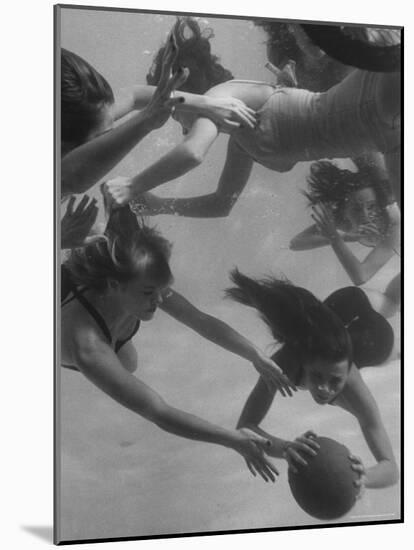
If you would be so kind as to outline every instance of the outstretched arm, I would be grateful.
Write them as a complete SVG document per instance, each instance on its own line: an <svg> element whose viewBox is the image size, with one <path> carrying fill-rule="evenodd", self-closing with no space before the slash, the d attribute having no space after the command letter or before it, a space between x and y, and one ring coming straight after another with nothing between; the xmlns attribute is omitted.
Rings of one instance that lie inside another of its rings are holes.
<svg viewBox="0 0 414 550"><path fill-rule="evenodd" d="M256 121L255 111L247 106L244 102L236 98L224 95L220 97L209 95L202 95L194 94L177 90L176 95L183 98L184 102L176 104L176 111L192 113L212 120L220 128L227 131L233 130L241 125L248 127L254 128ZM144 109L149 103L156 88L149 85L138 85L129 90L121 91L116 101L114 111L115 120L131 112L131 111Z"/></svg>
<svg viewBox="0 0 414 550"><path fill-rule="evenodd" d="M291 250L298 251L308 250L330 245L331 243L330 239L321 232L316 224L314 224L298 234L292 239L289 246ZM337 230L338 235L342 238L344 242L356 242L363 236L359 234L354 234Z"/></svg>
<svg viewBox="0 0 414 550"><path fill-rule="evenodd" d="M61 187L62 197L71 194L77 194L85 192L102 178L136 145L150 132L154 129L153 121L145 111L134 115L131 119L119 126L72 150L63 157L61 163Z"/></svg>
<svg viewBox="0 0 414 550"><path fill-rule="evenodd" d="M180 294L170 289L168 297L166 297L160 307L166 312L179 321L195 331L203 337L221 347L251 362L255 368L264 379L265 384L279 389L284 396L286 391L289 395L292 395L292 385L284 375L279 367L248 340L224 322L199 310Z"/></svg>
<svg viewBox="0 0 414 550"><path fill-rule="evenodd" d="M270 444L266 449L266 453L271 456L277 458L288 458L288 449L294 445L293 441L274 436L266 432L259 426L269 410L276 393L276 389L268 387L260 377L248 398L245 404L237 424L237 428L247 428L265 437L269 440ZM301 450L308 451L307 447Z"/></svg>
<svg viewBox="0 0 414 550"><path fill-rule="evenodd" d="M205 156L218 135L219 131L215 123L206 118L198 118L194 123L190 132L184 141L175 147L150 166L134 177L130 178L116 178L106 183L106 190L108 194L115 203L121 206L136 198L143 193L181 176L193 169L203 162Z"/></svg>
<svg viewBox="0 0 414 550"><path fill-rule="evenodd" d="M380 488L389 486L396 483L399 476L397 466L390 441L382 420L378 406L374 398L362 378L356 367L352 365L350 375L346 386L341 397L337 403L356 416L365 439L377 462L377 464L365 470L365 486L369 488Z"/></svg>
<svg viewBox="0 0 414 550"><path fill-rule="evenodd" d="M241 431L225 429L210 423L198 417L168 405L158 394L124 368L113 350L92 331L84 327L80 331L78 326L74 336L72 359L80 371L93 383L103 391L122 405L155 424L167 432L189 439L218 444L232 449L240 453L253 466L253 476L257 472L266 480L274 481L277 471L270 461L264 457L262 447L267 445L266 439L257 435L246 434Z"/></svg>
<svg viewBox="0 0 414 550"><path fill-rule="evenodd" d="M147 193L140 197L134 206L135 210L145 215L172 214L183 216L208 218L228 216L230 212L247 183L250 175L253 163L252 159L244 153L234 140L230 138L228 145L226 161L216 190L209 194L186 198L163 198Z"/></svg>
<svg viewBox="0 0 414 550"><path fill-rule="evenodd" d="M116 128L107 132L72 150L63 157L61 164L61 183L62 195L82 193L91 187L109 171L144 137L151 131L162 126L169 117L172 108L182 102L182 97L171 99L171 93L185 81L186 75L182 73L172 75L171 71L177 52L172 48L167 48L164 55L159 85L151 90L151 96L148 95L145 109L131 117L128 121ZM120 116L120 107L115 113L115 117Z"/></svg>

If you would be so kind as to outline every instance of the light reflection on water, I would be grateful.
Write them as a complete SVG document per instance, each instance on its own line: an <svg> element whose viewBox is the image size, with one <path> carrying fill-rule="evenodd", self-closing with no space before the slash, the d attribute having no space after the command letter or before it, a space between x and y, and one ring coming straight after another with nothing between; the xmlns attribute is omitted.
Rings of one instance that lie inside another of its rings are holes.
<svg viewBox="0 0 414 550"><path fill-rule="evenodd" d="M252 477L239 456L221 447L188 441L169 435L114 403L77 373L62 371L62 539L131 536L199 531L260 528L320 523L303 513L290 495L284 462L279 461L280 477L274 486ZM228 271L236 265L251 275L282 274L324 298L334 289L350 284L328 248L298 253L287 250L290 238L310 223L303 196L297 190L304 188L308 165L303 162L287 174L278 174L256 165L248 185L229 218L221 220L195 220L172 217L157 217L156 224L174 244L172 265L176 281L175 288L200 307L226 321L265 349L272 342L266 329L250 310L222 299L222 291L229 284ZM141 363L137 374L170 403L226 427L234 426L246 398L257 377L249 364L203 340L159 311L152 323L144 325L135 339ZM146 52L156 50L174 20L171 16L112 13L66 10L62 18L62 45L85 57L107 77L115 89L144 81L151 57ZM292 399L277 399L263 425L269 431L291 439L311 428L321 434L339 439L368 464L373 462L354 417L339 409L317 406L304 391ZM268 79L263 32L246 21L208 20L215 31L213 49L238 78ZM377 369L366 369L363 375L378 402L396 455L399 461L400 433L399 414L400 398L399 360ZM202 167L164 188L158 194L185 196L214 189L223 163L226 138L220 136ZM172 122L142 143L112 173L130 175L155 159L180 138L180 129ZM399 518L399 485L385 490L368 491L343 522ZM398 259L392 260L367 286L382 290L398 268ZM367 251L356 245L356 254L365 255Z"/></svg>

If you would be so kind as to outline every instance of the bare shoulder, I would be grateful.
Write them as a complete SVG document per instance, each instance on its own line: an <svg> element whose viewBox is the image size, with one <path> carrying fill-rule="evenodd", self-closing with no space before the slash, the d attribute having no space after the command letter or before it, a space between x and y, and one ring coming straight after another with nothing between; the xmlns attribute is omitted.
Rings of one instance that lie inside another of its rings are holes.
<svg viewBox="0 0 414 550"><path fill-rule="evenodd" d="M61 318L61 359L63 364L76 364L76 357L80 351L89 349L90 350L98 347L102 345L108 345L104 335L89 314L75 302L69 304L63 308Z"/></svg>
<svg viewBox="0 0 414 550"><path fill-rule="evenodd" d="M365 414L366 411L371 410L376 407L375 400L356 366L352 365L346 385L338 398L336 404L340 406L352 414L360 418L361 414Z"/></svg>

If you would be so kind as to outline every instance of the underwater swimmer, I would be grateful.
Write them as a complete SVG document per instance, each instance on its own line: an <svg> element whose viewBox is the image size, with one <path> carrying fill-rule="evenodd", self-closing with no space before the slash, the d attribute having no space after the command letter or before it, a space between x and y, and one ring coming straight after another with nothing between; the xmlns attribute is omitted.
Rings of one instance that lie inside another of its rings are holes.
<svg viewBox="0 0 414 550"><path fill-rule="evenodd" d="M185 140L156 162L133 177L117 177L107 183L108 192L116 204L122 205L137 198L137 208L146 214L172 214L195 217L222 217L228 215L248 181L254 162L279 172L290 171L298 162L329 158L343 158L356 157L367 152L383 152L389 178L397 198L400 190L399 171L400 132L399 119L400 106L399 101L400 73L371 73L355 69L339 83L325 92L317 93L292 87L274 86L263 82L232 80L232 74L221 66L211 51L208 35L201 30L197 22L190 18L180 18L173 29L179 50L178 63L189 68L191 73L181 89L205 94L209 97L227 96L239 99L256 112L259 120L255 128L242 127L231 131L225 164L216 191L208 194L187 198L161 198L147 192L156 187L181 176L200 165L222 129L210 120L194 115L176 113L175 118L183 126ZM149 81L157 78L159 59L158 55L148 77Z"/></svg>
<svg viewBox="0 0 414 550"><path fill-rule="evenodd" d="M335 291L323 303L307 290L273 278L254 280L234 270L232 279L236 286L228 290L229 296L241 303L256 309L270 329L275 340L283 346L272 358L299 388L309 391L315 402L321 405L335 405L349 412L357 419L363 435L376 461L373 466L365 467L360 459L352 457L352 468L360 474L357 486L371 488L387 487L396 483L399 476L393 450L376 402L360 374L359 369L380 364L388 358L392 350L394 337L392 329L386 320L373 310L363 291L355 286ZM276 393L268 390L259 379L246 402L237 426L250 428L262 434L266 433L258 427L268 412ZM291 467L295 468L295 462L307 461L297 453L303 451L311 455L317 451L312 442L312 431L294 441L289 441L267 434L273 445L267 452L270 456L286 459Z"/></svg>

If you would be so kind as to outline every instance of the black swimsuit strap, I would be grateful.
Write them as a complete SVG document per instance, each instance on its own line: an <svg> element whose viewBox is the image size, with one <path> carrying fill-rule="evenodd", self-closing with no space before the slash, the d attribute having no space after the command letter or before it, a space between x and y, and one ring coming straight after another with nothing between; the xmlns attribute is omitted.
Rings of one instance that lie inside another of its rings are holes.
<svg viewBox="0 0 414 550"><path fill-rule="evenodd" d="M71 281L69 270L63 265L61 266L62 288L62 296L65 298L61 305L62 307L66 305L74 299L77 299L93 318L101 329L110 344L112 344L112 336L106 323L103 317L89 301L82 295L87 289L87 287L83 287L82 289L78 289L72 280ZM74 295L67 297L70 292Z"/></svg>
<svg viewBox="0 0 414 550"><path fill-rule="evenodd" d="M70 278L69 272L65 266L62 266L62 286L65 286L64 292L61 293L64 297L64 301L61 305L62 307L76 298L93 318L101 329L108 341L112 346L112 335L103 317L91 303L82 295L89 288L85 287L78 289ZM125 343L132 339L139 329L140 325L139 319L135 324L135 325L129 336L127 338L115 341L115 352L117 353ZM67 296L71 291L72 295L68 299Z"/></svg>
<svg viewBox="0 0 414 550"><path fill-rule="evenodd" d="M106 323L104 319L100 313L96 309L77 289L73 290L74 295L82 305L94 319L98 325L101 329L110 344L112 344L112 336Z"/></svg>

